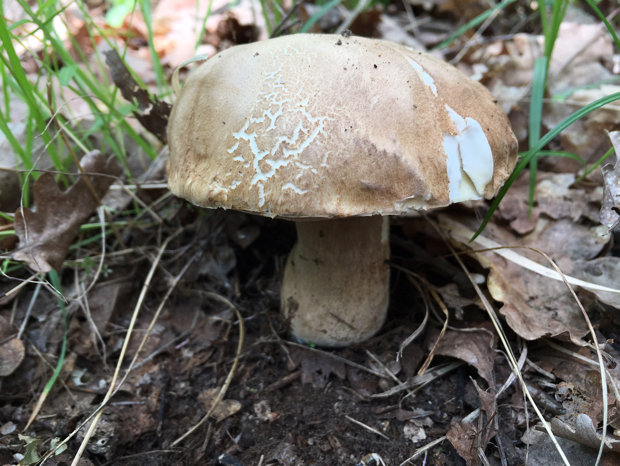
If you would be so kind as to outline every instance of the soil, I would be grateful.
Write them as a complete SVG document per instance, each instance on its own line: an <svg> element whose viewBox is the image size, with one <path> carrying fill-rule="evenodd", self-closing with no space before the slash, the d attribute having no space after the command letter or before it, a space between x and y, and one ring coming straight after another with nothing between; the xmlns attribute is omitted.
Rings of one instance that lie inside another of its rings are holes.
<svg viewBox="0 0 620 466"><path fill-rule="evenodd" d="M433 317L422 337L407 347L397 362L400 344L416 329L425 316L419 291L397 270L392 275L392 300L388 321L380 334L363 344L345 349L324 351L292 342L279 311L278 285L286 255L295 240L294 228L288 221L273 221L242 214L207 214L184 206L175 219L185 224L183 233L170 244L139 316L125 362L129 361L173 278L189 260L193 261L168 300L129 378L107 406L80 464L260 464L311 465L403 463L419 448L445 435L451 425L481 405L470 380L485 384L474 369L463 364L440 376L433 376L422 386L408 389L443 322ZM108 276L94 289L90 306L91 316L103 330L100 343L81 310L69 309L68 355L61 384L57 383L27 434L47 447L52 438L63 439L101 403L116 364L127 325L151 263L136 255L134 266L127 260L109 263ZM51 296L41 299L35 322L28 327L26 340L32 349L18 372L3 381L1 418L23 426L50 372L43 359L54 365L53 354L62 337L57 305ZM504 456L522 459L514 406L497 412ZM405 242L401 227L393 226L393 261L426 270L426 278L438 283L447 281L436 268L417 265L411 252L397 246ZM442 441L407 464L465 464L448 441ZM203 418L238 361L223 401L204 423L180 442L173 443ZM45 464L69 464L83 437L83 428L62 454L47 460ZM235 314L217 296L228 298L243 316L245 330L241 352L237 354L241 328ZM137 233L129 242L136 252L150 244L152 236ZM0 463L10 463L16 443L0 445ZM407 242L425 250L432 240L423 235ZM30 295L23 295L16 310L19 322ZM499 450L491 445L486 452L494 464ZM239 246L239 237L256 236L252 244ZM404 386L389 397L380 394L400 384ZM432 366L455 361L437 356ZM505 363L500 362L497 374L508 373ZM11 311L6 305L0 313L7 317ZM63 281L68 286L72 279L67 273Z"/></svg>

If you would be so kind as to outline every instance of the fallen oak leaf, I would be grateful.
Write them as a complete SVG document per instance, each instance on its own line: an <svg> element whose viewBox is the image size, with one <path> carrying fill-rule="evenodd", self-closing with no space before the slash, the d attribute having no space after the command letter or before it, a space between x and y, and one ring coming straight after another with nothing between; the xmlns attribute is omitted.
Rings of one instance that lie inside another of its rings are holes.
<svg viewBox="0 0 620 466"><path fill-rule="evenodd" d="M591 448L598 449L602 440L602 436L597 430L592 420L588 415L582 413L577 415L573 423L568 423L556 417L552 418L550 423L554 434L564 438L569 439ZM605 450L608 451L620 452L620 440L614 436L607 434L605 440Z"/></svg>
<svg viewBox="0 0 620 466"><path fill-rule="evenodd" d="M322 352L314 351L298 348L291 349L291 357L293 361L301 366L301 379L302 385L309 384L318 389L323 389L327 385L330 375L335 374L342 381L346 376L346 370L343 362L332 358Z"/></svg>
<svg viewBox="0 0 620 466"><path fill-rule="evenodd" d="M480 399L481 407L487 421L482 430L478 430L478 425L462 420L451 425L446 436L461 457L469 464L477 464L478 455L477 450L478 445L484 449L490 440L497 434L489 420L496 416L494 362L495 350L497 339L495 335L485 327L455 330L448 330L437 347L436 354L457 358L476 368L479 374L488 383L488 390L482 390L473 378L472 381Z"/></svg>
<svg viewBox="0 0 620 466"><path fill-rule="evenodd" d="M90 216L99 204L101 199L114 179L121 171L115 159L105 160L99 151L92 151L84 156L81 161L82 173L102 175L106 176L81 175L78 180L64 192L60 190L50 173L43 173L33 185L34 211L24 207L16 210L14 222L15 231L19 239L18 249L12 255L13 259L24 262L34 271L45 273L53 269L59 270L80 227ZM92 189L99 198L95 198ZM84 179L88 176L89 180Z"/></svg>
<svg viewBox="0 0 620 466"><path fill-rule="evenodd" d="M496 339L495 335L490 331L484 328L467 328L469 329L452 330L448 330L440 342L436 350L436 355L447 356L462 360L477 370L479 374L487 383L490 390L495 392L494 362Z"/></svg>

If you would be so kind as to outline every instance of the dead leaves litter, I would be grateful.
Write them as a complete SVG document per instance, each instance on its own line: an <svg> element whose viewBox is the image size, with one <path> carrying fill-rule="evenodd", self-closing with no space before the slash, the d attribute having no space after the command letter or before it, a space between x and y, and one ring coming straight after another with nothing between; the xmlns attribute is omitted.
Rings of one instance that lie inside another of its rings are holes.
<svg viewBox="0 0 620 466"><path fill-rule="evenodd" d="M43 173L34 184L34 210L24 207L17 210L15 214L15 230L19 240L19 248L13 254L13 259L25 262L33 271L45 273L53 270L59 270L80 227L90 217L108 188L120 171L115 160L110 158L107 162L97 150L83 156L81 164L83 174L65 193L60 190L52 175L48 173ZM91 186L98 197L95 197Z"/></svg>

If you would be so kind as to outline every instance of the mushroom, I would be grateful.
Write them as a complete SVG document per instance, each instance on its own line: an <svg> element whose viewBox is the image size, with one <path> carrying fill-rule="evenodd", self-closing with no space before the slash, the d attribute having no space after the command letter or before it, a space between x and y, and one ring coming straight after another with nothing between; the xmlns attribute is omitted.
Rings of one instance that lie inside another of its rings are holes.
<svg viewBox="0 0 620 466"><path fill-rule="evenodd" d="M489 92L481 85L435 57L395 43L358 37L300 34L233 47L214 56L191 73L177 99L169 120L169 188L174 194L202 207L231 209L296 221L298 239L286 264L281 290L281 306L296 338L322 346L339 347L360 342L374 335L385 321L389 299L389 217L442 207L452 203L493 197L515 166L517 143L506 117Z"/></svg>

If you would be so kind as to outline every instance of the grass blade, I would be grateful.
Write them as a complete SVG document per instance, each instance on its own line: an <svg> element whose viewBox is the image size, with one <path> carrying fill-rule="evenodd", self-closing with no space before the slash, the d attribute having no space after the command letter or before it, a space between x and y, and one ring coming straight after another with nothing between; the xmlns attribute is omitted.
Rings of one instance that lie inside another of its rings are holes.
<svg viewBox="0 0 620 466"><path fill-rule="evenodd" d="M321 6L321 8L311 16L301 28L299 32L302 33L308 32L317 22L331 10L340 4L343 0L330 0L330 1Z"/></svg>
<svg viewBox="0 0 620 466"><path fill-rule="evenodd" d="M548 58L544 56L536 59L534 66L529 112L529 148L534 147L539 140L542 124L543 102L546 85L546 81L548 65ZM537 175L537 158L532 158L529 165L530 171L529 202L529 211L531 212L533 206Z"/></svg>
<svg viewBox="0 0 620 466"><path fill-rule="evenodd" d="M533 158L538 157L543 148L565 129L586 115L610 103L620 99L620 92L618 92L599 99L583 107L572 114L557 125L540 139L537 144L528 151L524 153L514 170L491 203L489 210L482 221L481 225L475 233L471 240L476 239L484 229L503 198L519 175L530 162Z"/></svg>
<svg viewBox="0 0 620 466"><path fill-rule="evenodd" d="M605 16L601 11L593 0L585 0L602 22L603 22L614 41L617 49L620 49L620 40L613 27L609 22Z"/></svg>
<svg viewBox="0 0 620 466"><path fill-rule="evenodd" d="M435 50L439 50L444 48L451 44L455 40L464 34L469 30L479 25L496 12L515 2L517 0L504 0L504 1L485 11L462 26L457 29L445 39L432 49Z"/></svg>

